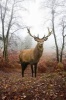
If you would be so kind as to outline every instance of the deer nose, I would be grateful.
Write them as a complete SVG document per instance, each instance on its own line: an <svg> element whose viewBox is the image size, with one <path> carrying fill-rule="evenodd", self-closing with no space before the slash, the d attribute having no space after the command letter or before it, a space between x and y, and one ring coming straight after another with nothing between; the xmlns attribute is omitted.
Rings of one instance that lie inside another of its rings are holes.
<svg viewBox="0 0 66 100"><path fill-rule="evenodd" d="M41 43L40 46L41 47L44 45Z"/></svg>

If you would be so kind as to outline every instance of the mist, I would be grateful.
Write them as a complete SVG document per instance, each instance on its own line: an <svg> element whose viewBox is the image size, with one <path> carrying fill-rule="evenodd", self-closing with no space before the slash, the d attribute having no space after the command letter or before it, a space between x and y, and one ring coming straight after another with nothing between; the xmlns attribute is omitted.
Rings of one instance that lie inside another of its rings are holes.
<svg viewBox="0 0 66 100"><path fill-rule="evenodd" d="M22 44L24 41L24 40L28 34L27 29L27 27L30 28L30 31L33 36L39 36L39 38L41 38L45 35L46 37L48 34L48 27L50 31L53 30L52 19L52 8L55 11L54 20L55 33L57 40L57 42L59 47L59 51L61 49L62 39L62 21L64 21L64 26L66 23L65 24L66 19L65 15L66 7L66 2L63 1L65 0L56 1L54 2L51 0L49 4L48 0L47 1L43 0L24 0L20 1L16 0L16 1L14 9L14 14L13 12L14 16L13 14L14 19L11 21L15 21L12 24L15 22L15 24L10 30L9 38L12 34L16 34L14 35L20 38L19 41L21 42L18 42L18 45L22 46ZM50 37L49 37L47 41L44 42L44 50L45 52L49 52L49 54L52 50L54 53L56 49L55 46L55 42L53 32L52 33ZM8 1L8 9L7 9L8 14L9 15L5 16L5 31L4 31L5 33L4 34L6 35L8 27L8 21L7 17L10 18L7 16L10 16L10 13L8 11L10 10L11 12L13 1L14 0L9 1L12 3L10 5ZM36 42L33 38L32 40L32 44L31 48L34 48L36 46ZM1 2L0 0L1 6L2 4L4 9L5 3L4 1L6 0L4 0ZM0 22L0 29L1 27L0 33L2 36L2 27ZM66 29L64 29L64 35L65 33ZM54 3L54 7L53 5Z"/></svg>

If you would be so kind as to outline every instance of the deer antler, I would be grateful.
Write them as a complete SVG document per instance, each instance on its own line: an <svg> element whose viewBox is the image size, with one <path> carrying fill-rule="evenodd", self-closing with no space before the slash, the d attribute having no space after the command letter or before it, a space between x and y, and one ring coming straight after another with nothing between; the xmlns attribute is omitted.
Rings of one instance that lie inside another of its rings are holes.
<svg viewBox="0 0 66 100"><path fill-rule="evenodd" d="M31 34L30 29L27 28L27 30L30 36L34 38L35 37Z"/></svg>
<svg viewBox="0 0 66 100"><path fill-rule="evenodd" d="M43 40L46 41L51 34L52 32L51 30L50 32L48 27L48 34L47 36L43 35L45 36L41 39L38 37L32 35L29 28L27 28L27 30L30 36L34 38L36 42L37 41Z"/></svg>
<svg viewBox="0 0 66 100"><path fill-rule="evenodd" d="M48 35L46 37L45 34L43 38L47 40L48 38L52 33L52 31L49 31L49 27L48 30Z"/></svg>
<svg viewBox="0 0 66 100"><path fill-rule="evenodd" d="M52 33L52 31L49 31L49 27L48 29L48 36L46 37L49 37Z"/></svg>

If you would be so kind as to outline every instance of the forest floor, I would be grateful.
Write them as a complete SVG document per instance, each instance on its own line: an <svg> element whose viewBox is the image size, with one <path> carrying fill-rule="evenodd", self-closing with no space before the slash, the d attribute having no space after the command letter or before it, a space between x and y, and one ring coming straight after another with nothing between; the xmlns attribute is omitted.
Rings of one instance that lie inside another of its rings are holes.
<svg viewBox="0 0 66 100"><path fill-rule="evenodd" d="M66 100L66 72L62 71L63 72L46 73L37 73L37 77L35 78L36 77L31 77L31 73L30 69L29 72L27 68L25 72L25 77L22 77L21 74L21 70L20 68L18 69L13 69L15 70L10 69L6 69L6 71L4 71L0 70L0 100Z"/></svg>

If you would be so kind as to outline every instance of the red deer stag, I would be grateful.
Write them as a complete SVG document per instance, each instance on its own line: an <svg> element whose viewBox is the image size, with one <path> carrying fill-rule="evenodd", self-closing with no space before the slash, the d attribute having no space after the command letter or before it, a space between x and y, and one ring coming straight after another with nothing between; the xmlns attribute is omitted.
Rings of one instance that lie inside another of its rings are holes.
<svg viewBox="0 0 66 100"><path fill-rule="evenodd" d="M22 77L24 77L24 71L29 63L31 66L32 74L32 78L33 76L33 71L34 73L35 71L35 76L36 78L37 64L39 62L41 55L42 57L43 49L43 45L44 41L46 41L51 34L52 32L51 30L50 32L48 27L48 35L46 37L45 34L43 38L40 38L32 35L29 29L27 27L27 30L30 36L34 38L35 41L37 41L37 43L36 47L32 49L22 50L19 55L20 63L21 61L22 71ZM34 72L33 70L33 64L34 65ZM27 42L28 42L28 41L27 40Z"/></svg>

